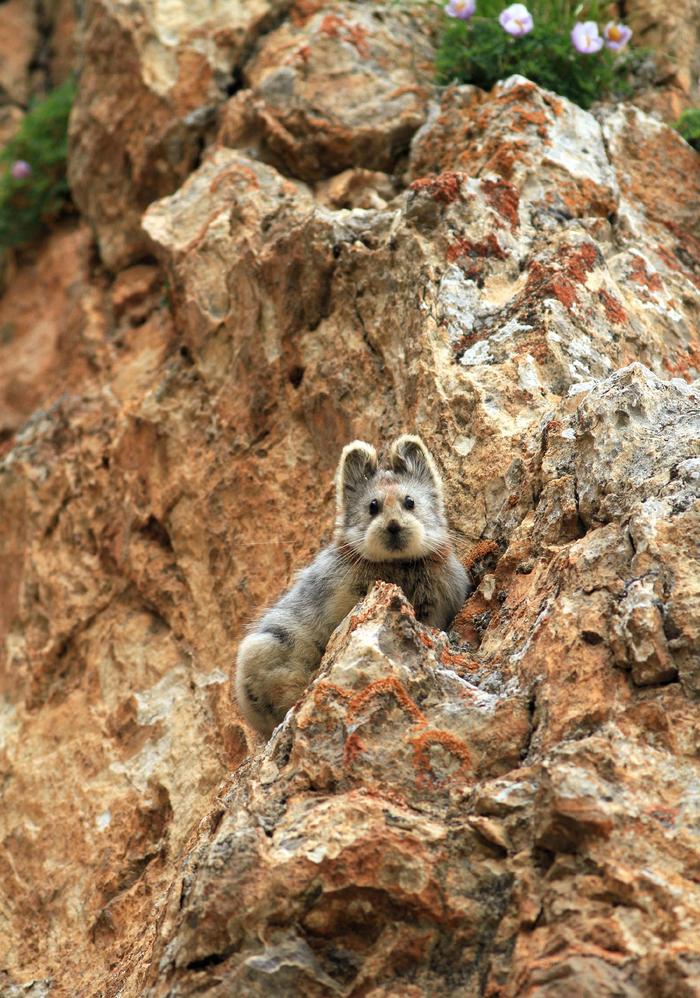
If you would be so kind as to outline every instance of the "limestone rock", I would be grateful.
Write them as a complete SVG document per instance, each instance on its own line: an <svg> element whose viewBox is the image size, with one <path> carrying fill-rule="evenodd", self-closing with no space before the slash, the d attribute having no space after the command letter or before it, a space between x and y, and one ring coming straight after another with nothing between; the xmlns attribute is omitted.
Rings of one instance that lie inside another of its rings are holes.
<svg viewBox="0 0 700 998"><path fill-rule="evenodd" d="M368 209L384 208L397 193L395 185L390 176L379 171L371 171L363 169L350 169L342 172L329 180L318 183L314 191L317 201L333 209L351 209L355 208Z"/></svg>
<svg viewBox="0 0 700 998"><path fill-rule="evenodd" d="M18 130L24 118L24 113L17 107L13 105L2 105L0 108L0 144L5 145L15 134Z"/></svg>
<svg viewBox="0 0 700 998"><path fill-rule="evenodd" d="M541 205L549 213L575 217L606 216L614 212L617 194L615 175L608 160L600 128L591 115L570 102L544 91L522 77L515 76L495 87L489 99L484 101L482 91L470 86L449 87L412 145L410 167L411 177L457 170L472 176L488 176L495 174L515 187L530 201ZM556 185L547 182L556 176Z"/></svg>
<svg viewBox="0 0 700 998"><path fill-rule="evenodd" d="M22 269L9 283L8 289L0 299L0 364L3 374L0 384L0 440L8 440L27 418L41 406L50 405L61 393L82 382L96 357L103 334L100 328L99 294L89 286L88 264L90 249L90 232L84 226L76 231L58 230L48 238L32 264ZM37 315L36 289L40 285L42 289L41 313Z"/></svg>
<svg viewBox="0 0 700 998"><path fill-rule="evenodd" d="M22 0L8 0L3 6L2 16L3 22L3 37L0 43L0 95L15 105L26 105L31 93L30 68L39 37L36 11L33 4Z"/></svg>
<svg viewBox="0 0 700 998"><path fill-rule="evenodd" d="M176 189L196 163L207 129L212 125L214 114L259 32L287 7L287 0L241 0L223 5L212 2L159 4L98 0L86 6L79 92L71 118L70 183L76 203L95 228L103 261L114 270L144 254L146 246L140 227L140 215L152 201Z"/></svg>
<svg viewBox="0 0 700 998"><path fill-rule="evenodd" d="M623 107L598 111L598 119L517 77L495 88L493 99L484 102L472 87L449 88L416 137L412 149L410 175L430 174L413 182L413 189L430 192L440 204L449 204L457 195L462 170L477 176L488 201L518 240L526 267L526 279L513 270L514 252L503 250L503 235L467 239L462 253L451 251L464 273L463 256L470 260L468 273L483 289L471 308L465 308L470 297L458 272L444 275L450 315L472 313L470 324L450 322L455 335L462 325L462 364L479 365L509 353L514 339L532 343L531 310L519 307L524 300L540 299L550 331L527 351L538 369L560 365L555 391L562 392L565 384L607 374L615 367L639 358L654 369L697 378L700 368L695 336L699 246L697 228L700 181L696 154L671 130L636 109ZM589 317L584 339L571 328L562 337L562 331L573 317L575 327L584 313ZM669 172L658 175L657 162L669 162ZM680 205L671 190L684 190ZM664 343L651 341L661 330ZM583 221L572 224L571 215Z"/></svg>
<svg viewBox="0 0 700 998"><path fill-rule="evenodd" d="M700 898L695 876L700 846L692 830L700 812L693 796L699 716L677 687L658 686L653 698L615 677L614 657L604 645L616 613L614 596L631 591L642 566L633 555L622 516L614 531L603 525L541 559L535 569L519 579L509 550L497 575L502 594L475 658L417 623L398 590L380 583L334 635L316 680L263 750L235 775L173 884L151 964L148 995L183 994L350 994L379 983L384 993L516 995L563 979L578 991L651 995L666 973L674 974L689 995L700 981L696 935ZM666 388L637 366L601 385L577 409L616 400L620 408L630 384L649 399ZM586 613L600 591L590 588L593 581L608 590L606 633L576 632L577 616ZM683 412L697 423L697 396L680 393ZM639 428L628 422L620 435L633 449ZM605 479L606 462L588 461L588 475ZM690 641L697 649L700 618L696 601ZM698 501L682 530L698 529ZM671 677L646 673L641 682L664 683ZM673 575L674 554L656 570ZM698 597L700 555L692 559ZM676 843L682 841L684 860L676 863ZM672 953L661 941L673 931Z"/></svg>
<svg viewBox="0 0 700 998"><path fill-rule="evenodd" d="M700 7L696 0L685 0L669 6L661 3L657 0L631 0L626 9L627 21L633 29L637 39L643 39L643 45L651 47L658 62L658 78L678 94L675 104L667 104L670 120L675 120L682 106L686 106L691 101L697 102L700 91L700 60L694 40L700 28ZM652 90L642 97L645 104L654 105L654 91ZM679 97L683 103L679 106Z"/></svg>
<svg viewBox="0 0 700 998"><path fill-rule="evenodd" d="M411 968L410 981L444 994L446 985L465 985L483 973L484 939L498 924L511 879L498 861L508 849L499 823L468 817L464 806L475 778L496 776L518 764L530 731L527 703L514 685L488 694L470 681L470 661L451 653L445 639L416 624L411 608L396 588L379 583L373 594L335 635L317 682L263 752L241 771L221 800L221 809L205 826L172 895L154 957L151 995L168 993L175 979L182 995L213 979L206 968L213 965L218 993L237 990L252 994L344 994L376 983L402 980L401 967Z"/></svg>
<svg viewBox="0 0 700 998"><path fill-rule="evenodd" d="M78 13L75 4L69 0L52 0L48 5L40 4L41 13L49 33L48 58L48 74L51 85L57 86L77 70L78 30Z"/></svg>
<svg viewBox="0 0 700 998"><path fill-rule="evenodd" d="M432 92L432 48L420 24L392 4L370 5L350 2L329 4L300 23L288 22L265 38L244 74L250 90L237 95L225 114L221 135L225 144L248 149L252 132L260 156L284 172L308 181L324 179L352 167L391 173L400 157L407 152L410 139L424 120L427 100Z"/></svg>

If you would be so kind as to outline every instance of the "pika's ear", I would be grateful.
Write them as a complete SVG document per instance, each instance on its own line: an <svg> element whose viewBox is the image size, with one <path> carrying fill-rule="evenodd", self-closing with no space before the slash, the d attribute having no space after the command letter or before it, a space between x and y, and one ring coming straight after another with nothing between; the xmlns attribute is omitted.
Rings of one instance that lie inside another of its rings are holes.
<svg viewBox="0 0 700 998"><path fill-rule="evenodd" d="M343 448L336 475L336 493L337 507L339 512L345 509L353 494L361 489L377 470L378 465L377 454L374 447L367 443L359 440L355 440Z"/></svg>
<svg viewBox="0 0 700 998"><path fill-rule="evenodd" d="M399 474L403 473L412 475L431 487L438 497L442 497L442 480L436 464L429 450L419 436L404 434L392 444L389 455L389 463L392 470Z"/></svg>

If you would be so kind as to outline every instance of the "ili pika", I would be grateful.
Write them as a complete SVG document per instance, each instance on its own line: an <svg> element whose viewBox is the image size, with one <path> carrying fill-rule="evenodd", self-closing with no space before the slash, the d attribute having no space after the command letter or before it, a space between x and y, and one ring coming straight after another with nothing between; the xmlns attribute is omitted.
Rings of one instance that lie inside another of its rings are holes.
<svg viewBox="0 0 700 998"><path fill-rule="evenodd" d="M332 632L378 579L399 585L413 605L419 621L445 630L474 587L468 574L454 553L445 516L442 481L432 456L420 437L402 434L390 447L387 469L379 468L376 450L364 441L353 441L343 449L336 475L336 520L333 540L295 579L290 589L258 619L239 647L237 658L236 694L242 714L260 732L268 736L300 696L320 662Z"/></svg>

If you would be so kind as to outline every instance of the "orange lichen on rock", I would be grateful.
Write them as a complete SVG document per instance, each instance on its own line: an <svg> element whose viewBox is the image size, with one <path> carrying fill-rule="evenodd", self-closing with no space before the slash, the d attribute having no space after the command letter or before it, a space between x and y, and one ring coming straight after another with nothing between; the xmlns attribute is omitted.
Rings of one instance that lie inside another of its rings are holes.
<svg viewBox="0 0 700 998"><path fill-rule="evenodd" d="M473 241L464 237L457 240L448 247L446 255L447 260L451 262L463 258L468 258L472 259L481 258L505 259L505 253L494 233L489 233L482 241Z"/></svg>
<svg viewBox="0 0 700 998"><path fill-rule="evenodd" d="M386 696L392 696L403 710L417 722L425 723L425 718L399 681L395 677L392 676L372 682L364 689L352 697L348 706L348 717L356 715L374 700Z"/></svg>
<svg viewBox="0 0 700 998"><path fill-rule="evenodd" d="M520 198L516 188L504 180L481 179L481 189L485 194L488 202L494 209L509 222L513 231L519 226L519 206Z"/></svg>
<svg viewBox="0 0 700 998"><path fill-rule="evenodd" d="M688 343L684 349L677 350L673 359L669 357L664 358L664 366L668 372L676 376L682 377L688 381L692 381L700 375L700 343Z"/></svg>
<svg viewBox="0 0 700 998"><path fill-rule="evenodd" d="M506 181L510 181L513 177L521 156L525 154L528 147L526 141L516 140L511 140L507 146L499 144L491 153L484 166L484 172L498 174ZM459 157L460 164L467 170L469 157L466 153Z"/></svg>
<svg viewBox="0 0 700 998"><path fill-rule="evenodd" d="M353 694L351 690L344 689L336 684L321 680L314 684L313 691L313 696L316 706L320 708L324 706L324 702L336 698L342 702L349 702L352 698Z"/></svg>
<svg viewBox="0 0 700 998"><path fill-rule="evenodd" d="M435 643L433 637L429 633L421 631L417 636L420 643L422 645L427 649L433 649Z"/></svg>
<svg viewBox="0 0 700 998"><path fill-rule="evenodd" d="M528 126L534 125L537 133L541 138L547 140L548 131L547 130L548 121L547 117L542 110L527 109L520 107L516 107L514 111L513 120L513 127L515 131L525 131Z"/></svg>
<svg viewBox="0 0 700 998"><path fill-rule="evenodd" d="M637 284L647 288L652 291L659 291L663 289L663 283L660 278L658 272L648 273L647 264L645 260L638 256L631 257L631 265L628 271L628 278Z"/></svg>
<svg viewBox="0 0 700 998"><path fill-rule="evenodd" d="M584 284L588 276L601 261L600 251L592 242L587 242L578 244L565 246L557 256L557 260L561 263L567 276L578 283Z"/></svg>
<svg viewBox="0 0 700 998"><path fill-rule="evenodd" d="M347 26L347 22L341 17L335 14L328 14L323 17L320 23L318 30L323 34L335 38L341 37L341 34Z"/></svg>
<svg viewBox="0 0 700 998"><path fill-rule="evenodd" d="M472 671L478 669L480 664L465 654L451 651L448 646L443 646L438 652L437 656L440 664L447 668L453 669L459 673L463 670Z"/></svg>
<svg viewBox="0 0 700 998"><path fill-rule="evenodd" d="M598 296L602 302L604 307L606 316L610 322L617 324L622 324L627 322L627 315L621 304L608 292L603 289L599 289Z"/></svg>
<svg viewBox="0 0 700 998"><path fill-rule="evenodd" d="M414 765L417 771L417 781L421 783L428 781L441 781L436 775L430 757L431 748L439 747L459 762L459 767L457 773L452 773L445 779L463 781L466 774L472 772L472 759L466 745L449 732L432 729L428 729L417 734L409 739L414 751Z"/></svg>
<svg viewBox="0 0 700 998"><path fill-rule="evenodd" d="M547 361L551 354L551 347L547 340L543 338L539 330L529 333L525 333L518 342L514 352L517 357L529 355L536 361L543 363Z"/></svg>
<svg viewBox="0 0 700 998"><path fill-rule="evenodd" d="M535 294L542 298L552 297L558 300L568 309L572 309L578 302L576 288L570 279L559 272L548 269L538 261L533 261L529 269L526 288L526 294Z"/></svg>
<svg viewBox="0 0 700 998"><path fill-rule="evenodd" d="M434 177L421 178L410 183L410 189L417 192L425 192L439 203L448 204L456 200L460 195L462 182L466 174L451 171L447 171Z"/></svg>

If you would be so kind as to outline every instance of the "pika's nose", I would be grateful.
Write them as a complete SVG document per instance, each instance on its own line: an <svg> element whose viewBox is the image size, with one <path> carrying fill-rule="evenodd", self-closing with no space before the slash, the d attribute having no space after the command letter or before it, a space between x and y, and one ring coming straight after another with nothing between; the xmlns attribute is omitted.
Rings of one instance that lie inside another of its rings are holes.
<svg viewBox="0 0 700 998"><path fill-rule="evenodd" d="M397 520L393 519L387 525L386 529L390 534L395 535L399 533L402 529L400 524Z"/></svg>

